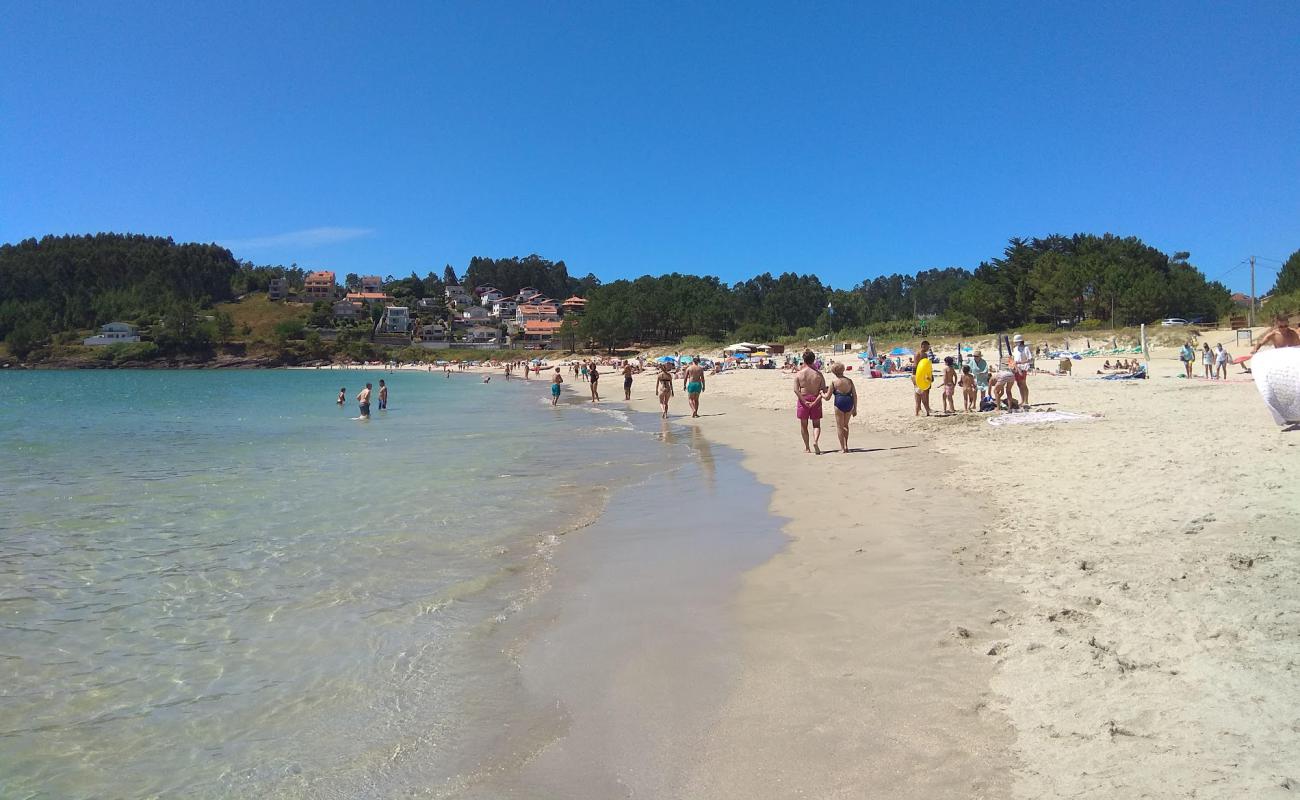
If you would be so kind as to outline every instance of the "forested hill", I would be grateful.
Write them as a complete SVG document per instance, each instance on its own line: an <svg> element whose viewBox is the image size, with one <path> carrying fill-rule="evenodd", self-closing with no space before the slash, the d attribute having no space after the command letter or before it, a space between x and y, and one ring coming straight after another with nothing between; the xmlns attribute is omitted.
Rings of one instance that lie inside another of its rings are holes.
<svg viewBox="0 0 1300 800"><path fill-rule="evenodd" d="M714 278L679 274L615 281L590 290L586 315L578 333L604 344L632 341L670 341L692 335L762 341L790 335L803 340L835 330L853 335L911 332L918 317L935 333L972 334L1035 325L1123 326L1171 316L1217 320L1231 309L1230 293L1220 282L1210 282L1189 261L1189 253L1165 254L1133 237L1081 235L1011 240L1002 254L971 269L951 268L882 276L864 281L850 289L831 290L812 274L764 274L729 287Z"/></svg>
<svg viewBox="0 0 1300 800"><path fill-rule="evenodd" d="M169 238L128 234L101 233L92 235L49 236L0 246L0 339L23 325L47 332L93 327L114 320L134 320L148 316L156 318L179 302L200 305L227 299L232 295L232 280L241 267L229 250L212 244L178 244Z"/></svg>

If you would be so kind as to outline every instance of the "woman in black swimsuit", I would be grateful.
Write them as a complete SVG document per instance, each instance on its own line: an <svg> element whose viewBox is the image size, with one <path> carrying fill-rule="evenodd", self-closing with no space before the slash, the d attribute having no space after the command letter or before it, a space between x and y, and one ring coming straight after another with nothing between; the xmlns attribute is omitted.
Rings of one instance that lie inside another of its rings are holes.
<svg viewBox="0 0 1300 800"><path fill-rule="evenodd" d="M631 363L629 362L624 365L622 372L624 379L623 387L625 394L625 401L631 401L631 390L633 382L633 369Z"/></svg>
<svg viewBox="0 0 1300 800"><path fill-rule="evenodd" d="M660 371L656 379L658 397L661 403L662 409L662 418L667 419L669 400L674 395L673 380L673 376L667 363L660 364Z"/></svg>

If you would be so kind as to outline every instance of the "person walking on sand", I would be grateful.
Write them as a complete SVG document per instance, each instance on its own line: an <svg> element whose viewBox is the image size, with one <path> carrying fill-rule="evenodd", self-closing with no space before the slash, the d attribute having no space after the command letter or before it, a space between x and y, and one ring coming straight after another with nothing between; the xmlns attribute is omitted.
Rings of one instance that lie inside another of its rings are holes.
<svg viewBox="0 0 1300 800"><path fill-rule="evenodd" d="M388 392L388 388L382 378L379 382L378 399L378 410L387 410Z"/></svg>
<svg viewBox="0 0 1300 800"><path fill-rule="evenodd" d="M372 387L370 383L366 383L364 388L358 394L357 399L359 406L359 417L362 419L369 419L370 415L370 400Z"/></svg>
<svg viewBox="0 0 1300 800"><path fill-rule="evenodd" d="M1012 358L1014 362L1013 371L1015 382L1019 391L1021 407L1028 406L1029 390L1027 384L1027 376L1033 364L1033 354L1021 334L1016 334L1013 338Z"/></svg>
<svg viewBox="0 0 1300 800"><path fill-rule="evenodd" d="M931 361L928 357L929 341L922 341L920 348L920 356L913 369L912 378L914 386L915 404L914 416L919 415L923 406L927 417L931 415L929 395L933 380L933 369Z"/></svg>
<svg viewBox="0 0 1300 800"><path fill-rule="evenodd" d="M822 405L822 397L826 384L825 379L821 372L814 367L816 356L811 350L805 350L802 357L803 365L794 378L794 392L797 398L796 415L800 422L801 434L805 447L805 452L820 455L819 442L823 412ZM809 447L809 425L810 421L814 430L812 448Z"/></svg>
<svg viewBox="0 0 1300 800"><path fill-rule="evenodd" d="M700 394L705 390L705 370L700 364L700 358L696 355L684 371L682 379L692 413L692 418L698 418Z"/></svg>
<svg viewBox="0 0 1300 800"><path fill-rule="evenodd" d="M1213 379L1214 375L1214 355L1210 348L1208 342L1204 342L1201 357L1205 379Z"/></svg>
<svg viewBox="0 0 1300 800"><path fill-rule="evenodd" d="M346 396L346 388L341 386L337 400L337 404L341 406L345 404Z"/></svg>
<svg viewBox="0 0 1300 800"><path fill-rule="evenodd" d="M942 404L944 413L955 413L955 403L954 396L957 383L957 377L954 365L956 360L950 356L944 358L944 368L942 376Z"/></svg>
<svg viewBox="0 0 1300 800"><path fill-rule="evenodd" d="M622 370L622 374L624 379L623 386L625 394L625 401L631 401L631 391L633 383L633 367L630 361L625 363Z"/></svg>
<svg viewBox="0 0 1300 800"><path fill-rule="evenodd" d="M1180 351L1179 358L1183 365L1184 369L1184 377L1189 380L1193 377L1192 371L1195 358L1195 352L1192 344L1189 340L1183 346Z"/></svg>
<svg viewBox="0 0 1300 800"><path fill-rule="evenodd" d="M561 373L561 368L557 365L552 379L550 388L551 394L551 402L552 406L556 406L561 393L561 385L564 380Z"/></svg>
<svg viewBox="0 0 1300 800"><path fill-rule="evenodd" d="M844 376L845 369L843 364L836 363L830 368L833 376L829 386L823 392L823 399L832 400L835 411L837 430L841 453L848 453L849 426L851 418L856 416L858 398L854 382Z"/></svg>
<svg viewBox="0 0 1300 800"><path fill-rule="evenodd" d="M661 404L662 410L662 418L667 420L668 416L669 402L674 393L674 379L668 363L660 363L660 371L656 378L656 384L657 394Z"/></svg>
<svg viewBox="0 0 1300 800"><path fill-rule="evenodd" d="M592 402L598 402L600 398L598 391L598 382L600 374L598 370L596 360L591 360L589 368L589 375L590 389Z"/></svg>
<svg viewBox="0 0 1300 800"><path fill-rule="evenodd" d="M1231 356L1221 343L1216 345L1215 358L1216 367L1215 372L1216 377L1221 379L1226 380L1228 376L1228 365L1231 360Z"/></svg>

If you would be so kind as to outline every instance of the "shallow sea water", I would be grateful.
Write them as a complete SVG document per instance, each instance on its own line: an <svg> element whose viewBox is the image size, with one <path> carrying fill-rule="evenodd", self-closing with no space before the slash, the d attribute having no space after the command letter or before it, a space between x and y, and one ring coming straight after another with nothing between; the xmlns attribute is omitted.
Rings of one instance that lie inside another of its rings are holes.
<svg viewBox="0 0 1300 800"><path fill-rule="evenodd" d="M565 630L574 642L606 642L619 614L599 614L576 627L570 607L576 586L634 585L617 576L636 552L634 574L672 576L674 560L705 552L713 570L693 578L719 608L724 579L778 547L775 526L757 511L744 530L763 529L750 540L672 540L656 546L629 511L650 491L705 504L719 492L715 455L653 423L578 403L576 392L553 410L543 381L483 384L470 375L324 371L244 372L57 372L0 374L0 745L0 797L451 797L514 781L519 767L573 732L576 707L599 707L571 683L564 655L536 656L538 631ZM583 546L574 533L598 537L608 557L582 562L583 583L554 574L557 548ZM340 385L353 397L365 380L391 384L390 409L358 422L355 403L334 404ZM766 497L731 464L727 503L761 510ZM547 772L550 790L564 791L566 767ZM626 648L603 656L611 666L626 660ZM656 605L648 587L630 605Z"/></svg>

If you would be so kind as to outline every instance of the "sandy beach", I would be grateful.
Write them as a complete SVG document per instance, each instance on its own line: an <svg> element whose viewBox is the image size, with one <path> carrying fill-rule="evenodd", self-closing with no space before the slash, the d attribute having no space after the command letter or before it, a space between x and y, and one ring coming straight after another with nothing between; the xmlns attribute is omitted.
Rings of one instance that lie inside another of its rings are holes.
<svg viewBox="0 0 1300 800"><path fill-rule="evenodd" d="M1281 432L1236 366L1231 382L1185 381L1173 349L1156 349L1148 381L1093 380L1102 358L1077 363L1074 377L1032 374L1030 402L1037 411L1052 409L1090 415L1087 421L994 427L988 413L914 418L908 379L856 379L861 401L847 453L803 454L787 372L742 370L710 377L698 420L690 420L680 384L671 409L673 423L697 426L709 439L744 451L744 465L773 488L772 511L787 519L788 544L781 554L746 575L734 607L744 638L742 671L689 782L691 797L1285 797L1300 788L1300 591L1297 587L1300 435ZM633 408L657 412L649 374L635 380ZM617 379L603 383L610 404L623 403ZM834 449L833 421L821 444Z"/></svg>

